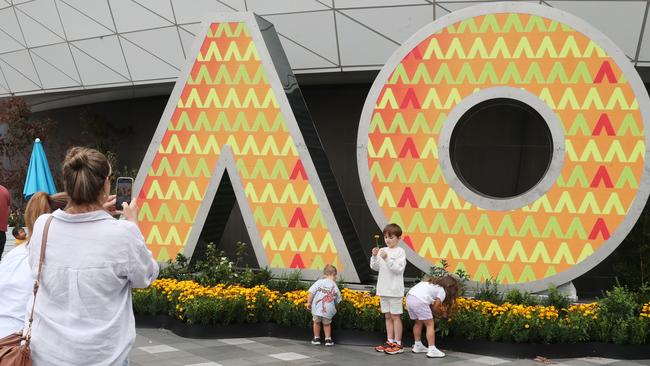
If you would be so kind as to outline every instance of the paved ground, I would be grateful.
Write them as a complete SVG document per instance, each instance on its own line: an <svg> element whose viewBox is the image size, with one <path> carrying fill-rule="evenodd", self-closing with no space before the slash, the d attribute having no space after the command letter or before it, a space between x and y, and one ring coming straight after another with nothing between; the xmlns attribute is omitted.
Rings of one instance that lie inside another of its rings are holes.
<svg viewBox="0 0 650 366"><path fill-rule="evenodd" d="M268 337L203 340L178 337L168 330L139 328L135 345L130 355L130 366L220 366L277 365L386 365L390 364L405 365L447 365L451 366L472 365L484 366L489 365L543 365L546 364L529 359L516 359L500 358L457 352L448 352L447 357L440 359L428 359L422 354L413 354L407 347L404 354L392 356L378 353L369 347L339 345L329 348L311 345L308 340L300 341ZM582 358L549 360L549 364L580 366L611 365L650 365L650 360L623 361L603 358Z"/></svg>

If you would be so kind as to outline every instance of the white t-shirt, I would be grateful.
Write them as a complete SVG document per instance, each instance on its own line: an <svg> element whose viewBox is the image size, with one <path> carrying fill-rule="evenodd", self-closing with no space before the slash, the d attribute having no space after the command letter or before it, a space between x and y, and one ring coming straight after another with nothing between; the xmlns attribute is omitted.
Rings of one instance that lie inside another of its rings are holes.
<svg viewBox="0 0 650 366"><path fill-rule="evenodd" d="M386 297L404 297L404 284L403 275L406 264L406 258L404 249L398 246L391 248L387 247L381 248L377 256L371 256L370 263L371 270L379 271L376 289L376 295ZM387 256L385 260L380 256L382 251L386 252Z"/></svg>
<svg viewBox="0 0 650 366"><path fill-rule="evenodd" d="M411 288L408 292L408 294L412 295L419 299L427 304L432 304L438 298L442 303L445 299L446 295L445 289L440 286L435 284L432 284L427 281L422 281L417 284Z"/></svg>
<svg viewBox="0 0 650 366"><path fill-rule="evenodd" d="M308 290L313 296L311 311L314 316L320 316L331 320L336 313L336 305L343 299L337 285L334 281L328 278L323 278L315 282Z"/></svg>
<svg viewBox="0 0 650 366"><path fill-rule="evenodd" d="M122 366L135 340L135 323L132 307L131 289L148 287L158 274L159 266L145 245L143 236L135 224L126 220L116 220L103 210L79 214L70 214L57 209L50 225L40 287L36 298L31 347L34 366L54 365L85 366L97 365L108 366ZM37 272L41 245L30 245L29 261L33 275ZM32 243L40 243L45 223L49 215L43 215L35 222Z"/></svg>
<svg viewBox="0 0 650 366"><path fill-rule="evenodd" d="M19 331L23 330L25 315L25 310L32 293L34 278L31 273L28 261L28 252L25 244L14 247L0 262L0 338Z"/></svg>

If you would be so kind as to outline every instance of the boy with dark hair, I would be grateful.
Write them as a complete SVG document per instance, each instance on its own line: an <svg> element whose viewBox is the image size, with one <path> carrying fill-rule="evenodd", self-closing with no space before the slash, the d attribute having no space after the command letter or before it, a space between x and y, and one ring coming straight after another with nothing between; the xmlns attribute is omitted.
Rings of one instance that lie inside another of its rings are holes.
<svg viewBox="0 0 650 366"><path fill-rule="evenodd" d="M20 245L25 243L27 239L27 237L25 231L22 227L14 227L12 230L12 234L15 239L15 245Z"/></svg>
<svg viewBox="0 0 650 366"><path fill-rule="evenodd" d="M399 225L392 223L386 226L383 231L385 244L388 246L380 249L378 247L372 248L372 255L370 259L370 268L379 272L376 289L376 293L379 297L381 310L385 317L387 336L387 342L383 345L375 347L376 351L391 354L403 353L403 348L401 343L402 333L402 325L401 316L403 312L404 283L403 276L406 264L406 257L404 249L398 246L400 240L402 235L402 230Z"/></svg>

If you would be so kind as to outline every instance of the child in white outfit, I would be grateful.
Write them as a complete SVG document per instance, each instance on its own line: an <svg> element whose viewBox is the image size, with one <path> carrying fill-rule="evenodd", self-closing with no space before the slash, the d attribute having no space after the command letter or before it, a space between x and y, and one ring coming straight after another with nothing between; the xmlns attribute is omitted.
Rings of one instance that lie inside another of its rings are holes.
<svg viewBox="0 0 650 366"><path fill-rule="evenodd" d="M401 314L403 313L403 308L404 284L403 275L406 264L406 255L404 249L398 246L400 240L402 235L402 229L396 224L389 224L383 229L384 238L387 248L373 248L370 260L370 268L379 272L376 289L376 293L380 298L380 303L381 311L385 317L387 336L387 342L383 345L375 347L376 351L391 354L403 353L403 349L401 344L402 328Z"/></svg>
<svg viewBox="0 0 650 366"><path fill-rule="evenodd" d="M410 318L415 320L413 331L415 343L412 348L412 352L417 353L422 353L427 352L426 356L430 358L444 357L446 355L435 347L435 329L434 316L439 317L446 317L448 312L456 298L458 291L458 281L453 277L449 275L441 277L431 277L428 281L423 281L411 288L407 294L406 300L407 308ZM421 341L422 329L423 323L426 327L426 335L428 344L428 348L423 345Z"/></svg>

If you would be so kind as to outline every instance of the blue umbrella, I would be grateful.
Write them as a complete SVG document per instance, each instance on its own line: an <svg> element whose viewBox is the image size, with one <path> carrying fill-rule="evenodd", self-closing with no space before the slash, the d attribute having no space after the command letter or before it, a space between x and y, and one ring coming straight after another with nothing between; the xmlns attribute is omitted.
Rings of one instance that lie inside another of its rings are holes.
<svg viewBox="0 0 650 366"><path fill-rule="evenodd" d="M57 192L44 150L40 139L36 138L31 156L23 193L25 199L29 199L34 193L41 191L49 194L53 194Z"/></svg>

